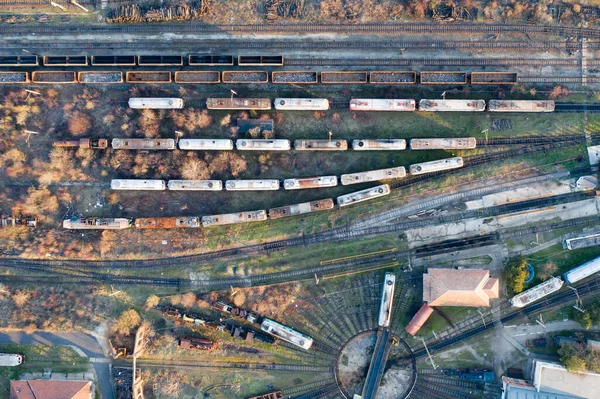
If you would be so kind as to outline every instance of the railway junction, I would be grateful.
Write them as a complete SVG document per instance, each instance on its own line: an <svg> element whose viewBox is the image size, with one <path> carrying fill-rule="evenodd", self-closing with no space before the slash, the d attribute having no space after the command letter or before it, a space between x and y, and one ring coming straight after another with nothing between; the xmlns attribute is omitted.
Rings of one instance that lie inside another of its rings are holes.
<svg viewBox="0 0 600 399"><path fill-rule="evenodd" d="M55 3L51 6L83 20L21 23L0 16L0 172L1 176L0 275L6 327L44 329L50 326L35 313L52 312L59 306L33 306L38 297L75 299L79 289L94 292L87 311L59 317L66 329L92 329L110 359L114 376L98 375L102 398L178 398L325 399L513 398L519 389L546 392L542 376L572 371L565 357L578 355L592 372L591 349L600 338L596 317L600 283L598 164L600 141L600 30L596 25L408 22L223 23L220 16L209 22L205 2L193 13L183 8L138 11L108 0ZM295 1L268 2L263 7L285 11ZM26 18L48 19L25 11L32 3L17 1ZM519 269L520 287L514 286L512 269ZM582 16L596 15L591 7L583 7ZM548 8L548 16L562 15L560 9ZM533 338L517 339L516 330Z"/></svg>

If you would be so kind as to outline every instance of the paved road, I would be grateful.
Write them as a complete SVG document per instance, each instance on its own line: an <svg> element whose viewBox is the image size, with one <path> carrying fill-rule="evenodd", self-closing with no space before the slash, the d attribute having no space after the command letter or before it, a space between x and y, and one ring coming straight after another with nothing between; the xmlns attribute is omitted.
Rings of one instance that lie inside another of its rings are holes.
<svg viewBox="0 0 600 399"><path fill-rule="evenodd" d="M51 345L70 345L79 348L85 355L89 357L96 372L98 379L99 388L101 393L102 399L114 399L110 371L110 362L106 358L102 348L93 336L83 333L60 333L36 332L32 334L28 334L18 331L12 332L0 332L0 343L32 344Z"/></svg>

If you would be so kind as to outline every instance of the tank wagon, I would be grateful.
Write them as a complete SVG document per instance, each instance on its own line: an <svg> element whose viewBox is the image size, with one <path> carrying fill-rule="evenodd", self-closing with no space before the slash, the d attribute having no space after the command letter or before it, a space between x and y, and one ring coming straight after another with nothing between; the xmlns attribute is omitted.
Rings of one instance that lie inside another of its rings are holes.
<svg viewBox="0 0 600 399"><path fill-rule="evenodd" d="M203 227L207 227L240 223L252 222L259 221L263 221L267 220L267 214L265 210L259 210L257 211L248 211L236 213L222 214L219 215L205 216L202 217L202 223Z"/></svg>
<svg viewBox="0 0 600 399"><path fill-rule="evenodd" d="M357 151L376 150L406 150L406 140L402 139L362 139L358 140L352 140L352 149Z"/></svg>
<svg viewBox="0 0 600 399"><path fill-rule="evenodd" d="M401 178L406 176L406 171L404 167L394 167L392 168L388 168L356 173L350 174L342 174L341 179L342 185L348 185L376 181Z"/></svg>
<svg viewBox="0 0 600 399"><path fill-rule="evenodd" d="M111 144L113 149L136 150L171 150L175 149L175 143L174 139L134 139L125 138L127 139L122 139L114 138Z"/></svg>
<svg viewBox="0 0 600 399"><path fill-rule="evenodd" d="M248 398L249 399L283 399L284 397L283 392L281 391L277 391L269 393L262 395L256 396Z"/></svg>
<svg viewBox="0 0 600 399"><path fill-rule="evenodd" d="M563 274L563 278L566 283L572 284L584 279L596 273L600 272L600 256L575 268Z"/></svg>
<svg viewBox="0 0 600 399"><path fill-rule="evenodd" d="M291 149L291 145L290 140L284 139L240 139L236 141L236 148L239 150L247 150L270 151L286 151Z"/></svg>
<svg viewBox="0 0 600 399"><path fill-rule="evenodd" d="M280 189L280 184L279 180L271 179L264 179L260 180L227 180L225 184L225 189L228 191L274 191Z"/></svg>
<svg viewBox="0 0 600 399"><path fill-rule="evenodd" d="M289 216L293 216L308 213L320 211L334 209L334 204L333 200L329 198L329 199L318 200L314 201L297 204L275 208L269 209L268 214L269 218L273 219L277 219Z"/></svg>
<svg viewBox="0 0 600 399"><path fill-rule="evenodd" d="M471 137L469 138L434 138L414 139L410 140L410 148L413 150L446 149L472 149L476 148L476 138Z"/></svg>
<svg viewBox="0 0 600 399"><path fill-rule="evenodd" d="M275 106L275 109L280 110L329 110L329 101L326 99L316 98L318 99L291 98L276 98L274 102Z"/></svg>
<svg viewBox="0 0 600 399"><path fill-rule="evenodd" d="M485 100L437 100L423 99L419 101L419 111L434 112L481 112L485 110Z"/></svg>
<svg viewBox="0 0 600 399"><path fill-rule="evenodd" d="M222 185L222 181L218 180L168 180L168 189L172 191L221 191L223 187Z"/></svg>
<svg viewBox="0 0 600 399"><path fill-rule="evenodd" d="M159 191L166 190L166 184L164 180L154 180L132 179L113 179L111 182L111 190L144 190Z"/></svg>
<svg viewBox="0 0 600 399"><path fill-rule="evenodd" d="M510 100L490 100L488 103L488 110L491 112L534 112L538 113L545 112L553 112L555 109L555 102L551 100L522 100L518 101Z"/></svg>
<svg viewBox="0 0 600 399"><path fill-rule="evenodd" d="M294 140L294 149L297 150L328 151L342 151L348 149L348 144L346 140L305 140Z"/></svg>
<svg viewBox="0 0 600 399"><path fill-rule="evenodd" d="M416 111L416 101L412 99L351 99L349 109L352 111Z"/></svg>
<svg viewBox="0 0 600 399"><path fill-rule="evenodd" d="M226 139L181 139L178 143L179 149L184 150L233 150L234 146L232 140Z"/></svg>
<svg viewBox="0 0 600 399"><path fill-rule="evenodd" d="M284 179L284 189L287 190L308 189L315 188L332 187L337 186L338 182L337 176L322 176L320 177L304 178Z"/></svg>
<svg viewBox="0 0 600 399"><path fill-rule="evenodd" d="M183 228L197 228L201 226L200 218L196 217L159 217L155 218L135 218L135 227L138 229L160 229Z"/></svg>
<svg viewBox="0 0 600 399"><path fill-rule="evenodd" d="M382 298L380 306L378 325L381 327L389 327L391 316L393 299L396 279L394 274L390 273L386 273L385 276L382 293Z"/></svg>
<svg viewBox="0 0 600 399"><path fill-rule="evenodd" d="M267 98L208 98L206 101L207 108L217 110L221 109L224 110L271 110L271 100Z"/></svg>
<svg viewBox="0 0 600 399"><path fill-rule="evenodd" d="M52 142L54 147L78 148L89 149L106 149L108 146L108 139L94 139L86 138L84 139Z"/></svg>
<svg viewBox="0 0 600 399"><path fill-rule="evenodd" d="M187 349L206 350L210 351L217 348L217 344L209 340L205 339L189 337L181 337L179 340L179 346L183 349Z"/></svg>
<svg viewBox="0 0 600 399"><path fill-rule="evenodd" d="M410 166L410 175L418 175L462 167L463 165L463 161L462 157L453 157L440 160L433 161L414 164Z"/></svg>
<svg viewBox="0 0 600 399"><path fill-rule="evenodd" d="M182 109L184 105L183 99L179 98L129 98L129 107L135 109Z"/></svg>
<svg viewBox="0 0 600 399"><path fill-rule="evenodd" d="M367 189L337 197L337 202L339 207L347 206L372 199L384 196L390 194L390 189L389 185L385 184Z"/></svg>
<svg viewBox="0 0 600 399"><path fill-rule="evenodd" d="M0 353L0 366L11 367L17 366L23 363L23 356L19 354Z"/></svg>
<svg viewBox="0 0 600 399"><path fill-rule="evenodd" d="M265 318L261 325L261 330L262 330L278 338L307 350L312 346L313 342L312 338L299 332L298 332L291 328L283 325L270 319Z"/></svg>
<svg viewBox="0 0 600 399"><path fill-rule="evenodd" d="M92 217L90 218L75 218L63 220L63 228L74 230L89 230L93 229L98 230L110 230L125 229L132 226L132 222L130 219L122 218L98 218Z"/></svg>
<svg viewBox="0 0 600 399"><path fill-rule="evenodd" d="M548 280L547 280L542 283L535 286L517 295L510 299L511 306L519 308L526 306L552 293L558 291L562 287L563 283L562 279L558 277L554 277Z"/></svg>

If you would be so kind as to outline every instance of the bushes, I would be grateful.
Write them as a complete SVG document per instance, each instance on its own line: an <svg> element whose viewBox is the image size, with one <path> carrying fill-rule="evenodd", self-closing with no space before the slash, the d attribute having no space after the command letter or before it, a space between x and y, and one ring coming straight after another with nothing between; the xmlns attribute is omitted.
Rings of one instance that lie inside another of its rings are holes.
<svg viewBox="0 0 600 399"><path fill-rule="evenodd" d="M524 287L524 283L527 277L527 270L526 272L527 265L526 260L522 258L518 258L508 265L504 270L502 274L502 277L506 285L509 295L517 294L523 291Z"/></svg>
<svg viewBox="0 0 600 399"><path fill-rule="evenodd" d="M564 345L559 349L558 354L561 356L560 359L561 364L570 372L578 373L587 370L598 373L600 370L600 358L598 353L593 350L588 349L585 344L576 343L571 345L569 344Z"/></svg>
<svg viewBox="0 0 600 399"><path fill-rule="evenodd" d="M130 335L132 329L138 326L141 322L141 318L137 311L133 309L130 309L125 311L118 317L113 326L113 328L118 334L123 335Z"/></svg>

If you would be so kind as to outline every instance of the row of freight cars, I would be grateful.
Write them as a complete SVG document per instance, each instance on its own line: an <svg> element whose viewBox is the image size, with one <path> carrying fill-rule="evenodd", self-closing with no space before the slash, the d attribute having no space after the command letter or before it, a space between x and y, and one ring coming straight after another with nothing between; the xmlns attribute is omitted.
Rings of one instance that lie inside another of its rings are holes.
<svg viewBox="0 0 600 399"><path fill-rule="evenodd" d="M235 143L229 139L180 139L177 143L177 147L181 150L214 151L227 151L235 149L242 151L287 151L292 149L292 142L287 139L238 139ZM468 137L466 138L422 138L409 140L409 149L414 150L457 149L476 149L477 142L476 138ZM176 144L175 139L113 138L111 142L111 148L121 150L175 150ZM407 148L406 139L356 139L351 141L351 148L356 151L403 150ZM308 139L301 139L293 141L293 149L300 151L344 151L349 149L347 140L340 139L330 140ZM109 139L93 138L75 140L55 141L52 146L66 148L101 149L108 148Z"/></svg>
<svg viewBox="0 0 600 399"><path fill-rule="evenodd" d="M349 105L350 111L391 111L412 112L416 111L431 112L481 112L486 110L486 100L471 100L421 99L418 104L415 99L351 99ZM492 112L553 112L556 108L553 100L490 100L487 105L487 111ZM245 98L230 97L226 98L206 98L206 105L208 109L217 110L272 110L272 104L271 99L265 98ZM329 100L321 98L277 98L272 102L276 110L307 110L312 111L327 110L331 107ZM130 98L129 103L130 108L143 109L183 109L184 103L182 98Z"/></svg>
<svg viewBox="0 0 600 399"><path fill-rule="evenodd" d="M122 179L112 179L111 184L111 190L158 191L168 190L173 191L222 191L224 186L226 191L278 191L281 187L281 182L277 179L226 180L224 185L221 180L172 180L168 181L162 180ZM406 177L406 169L402 167L387 168L341 175L340 179L342 185L349 185L395 179ZM338 177L333 175L313 177L284 179L283 184L284 190L291 190L325 188L338 186ZM463 167L464 163L461 157L453 157L444 159L420 163L411 165L409 169L411 175L419 175ZM346 196L342 196L337 199L340 206L351 205L352 201L340 201L340 198L350 199Z"/></svg>
<svg viewBox="0 0 600 399"><path fill-rule="evenodd" d="M312 346L313 342L312 338L287 326L268 318L259 316L253 313L240 308L235 307L220 301L213 304L214 308L228 316L238 318L246 322L260 326L260 330L270 335L271 337L280 339L307 350ZM184 321L199 325L210 326L210 321L189 313L184 313L175 308L169 307L162 312L169 316L182 319ZM267 343L275 343L273 339L261 337L259 340ZM253 338L257 339L256 332Z"/></svg>
<svg viewBox="0 0 600 399"><path fill-rule="evenodd" d="M517 295L510 299L511 306L520 308L526 306L555 292L561 289L564 283L573 284L593 275L600 273L600 256L566 272L560 277L553 277Z"/></svg>

